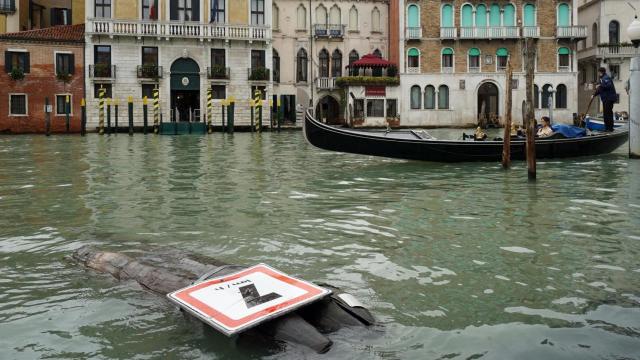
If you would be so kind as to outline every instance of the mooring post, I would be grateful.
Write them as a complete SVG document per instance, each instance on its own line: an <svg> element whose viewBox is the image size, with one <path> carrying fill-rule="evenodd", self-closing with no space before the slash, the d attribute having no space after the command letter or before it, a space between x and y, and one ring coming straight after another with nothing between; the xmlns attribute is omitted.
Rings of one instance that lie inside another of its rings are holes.
<svg viewBox="0 0 640 360"><path fill-rule="evenodd" d="M534 73L536 53L534 39L528 37L525 41L526 74L526 117L525 119L527 131L526 147L528 175L529 180L535 181L537 176L536 171L536 159L535 136L535 115L533 103L534 79Z"/></svg>
<svg viewBox="0 0 640 360"><path fill-rule="evenodd" d="M281 96L280 95L277 99L277 106L278 110L277 115L277 126L279 132L281 129L282 118L284 114L284 109L282 106L281 100Z"/></svg>
<svg viewBox="0 0 640 360"><path fill-rule="evenodd" d="M47 97L45 97L45 109L44 107L45 115L45 132L46 136L50 136L50 132L51 122L49 108L49 98Z"/></svg>
<svg viewBox="0 0 640 360"><path fill-rule="evenodd" d="M65 123L66 133L69 133L70 131L70 96L68 95L66 95L65 100Z"/></svg>
<svg viewBox="0 0 640 360"><path fill-rule="evenodd" d="M119 127L118 123L119 121L119 102L117 98L115 99L114 100L114 109L115 113L114 116L115 122L114 129L115 134L117 135Z"/></svg>
<svg viewBox="0 0 640 360"><path fill-rule="evenodd" d="M229 103L229 106L227 110L227 124L229 133L233 133L234 131L234 126L235 106L235 102L232 98Z"/></svg>
<svg viewBox="0 0 640 360"><path fill-rule="evenodd" d="M262 128L263 106L262 97L262 93L263 92L258 89L257 88L254 94L254 99L253 103L255 109L256 107L258 112L257 117L256 126L255 130L261 132Z"/></svg>
<svg viewBox="0 0 640 360"><path fill-rule="evenodd" d="M508 169L511 164L511 156L510 151L511 139L512 117L512 92L513 70L510 55L507 60L506 79L506 84L505 91L506 95L505 100L505 121L503 150L502 165L504 169Z"/></svg>
<svg viewBox="0 0 640 360"><path fill-rule="evenodd" d="M99 133L100 135L104 135L104 102L105 90L102 86L99 90L99 100L98 104L99 108L98 110L99 120Z"/></svg>
<svg viewBox="0 0 640 360"><path fill-rule="evenodd" d="M255 106L254 101L253 99L249 99L250 115L250 124L251 132L253 132L255 131L254 120L254 116Z"/></svg>
<svg viewBox="0 0 640 360"><path fill-rule="evenodd" d="M81 136L85 136L86 134L86 102L84 98L82 98L81 101Z"/></svg>
<svg viewBox="0 0 640 360"><path fill-rule="evenodd" d="M223 132L227 132L226 122L225 113L226 99L225 101L224 99L220 101L221 107L221 116L222 130Z"/></svg>
<svg viewBox="0 0 640 360"><path fill-rule="evenodd" d="M133 97L129 95L128 100L128 125L129 135L133 137L133 124L134 126L133 117Z"/></svg>
<svg viewBox="0 0 640 360"><path fill-rule="evenodd" d="M154 134L158 135L159 129L159 90L156 85L154 89L153 94L154 99L153 103L154 109Z"/></svg>
<svg viewBox="0 0 640 360"><path fill-rule="evenodd" d="M631 66L629 98L630 102L630 116L629 120L630 126L629 144L630 148L629 154L630 158L640 159L640 56L637 56L631 59Z"/></svg>
<svg viewBox="0 0 640 360"><path fill-rule="evenodd" d="M112 131L111 126L111 106L112 100L111 98L107 98L107 134L110 135Z"/></svg>
<svg viewBox="0 0 640 360"><path fill-rule="evenodd" d="M144 96L143 99L143 134L147 134L148 120L148 100L146 96Z"/></svg>
<svg viewBox="0 0 640 360"><path fill-rule="evenodd" d="M207 130L208 134L212 134L212 125L213 109L212 88L208 86L207 93L207 126Z"/></svg>

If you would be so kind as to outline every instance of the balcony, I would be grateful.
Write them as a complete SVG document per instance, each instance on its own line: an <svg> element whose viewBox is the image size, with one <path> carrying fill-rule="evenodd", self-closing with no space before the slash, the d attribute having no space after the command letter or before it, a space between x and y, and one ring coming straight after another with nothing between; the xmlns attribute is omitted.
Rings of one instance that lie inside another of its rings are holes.
<svg viewBox="0 0 640 360"><path fill-rule="evenodd" d="M271 38L271 32L270 28L266 26L244 25L214 24L208 24L193 22L170 22L164 21L130 20L99 19L95 18L87 20L86 31L88 35L104 35L112 37L117 36L130 36L140 38L144 37L171 38L187 38L205 40L213 39L259 41L269 41Z"/></svg>
<svg viewBox="0 0 640 360"><path fill-rule="evenodd" d="M623 58L637 56L640 52L634 46L625 44L599 44L598 47L598 55L605 58Z"/></svg>
<svg viewBox="0 0 640 360"><path fill-rule="evenodd" d="M219 65L215 65L217 66L209 67L207 69L207 78L209 79L220 80L229 80L230 78L230 68Z"/></svg>
<svg viewBox="0 0 640 360"><path fill-rule="evenodd" d="M162 78L163 74L163 70L162 66L152 65L138 65L136 73L138 79L157 79Z"/></svg>
<svg viewBox="0 0 640 360"><path fill-rule="evenodd" d="M587 26L557 26L557 38L581 39L587 39Z"/></svg>
<svg viewBox="0 0 640 360"><path fill-rule="evenodd" d="M520 29L517 27L461 27L460 38L463 39L515 39L520 38Z"/></svg>
<svg viewBox="0 0 640 360"><path fill-rule="evenodd" d="M440 35L441 39L456 39L457 37L457 28L453 27L441 27L440 30Z"/></svg>
<svg viewBox="0 0 640 360"><path fill-rule="evenodd" d="M15 1L16 0L0 0L0 14L12 14L16 12Z"/></svg>
<svg viewBox="0 0 640 360"><path fill-rule="evenodd" d="M524 26L522 29L522 36L525 38L539 38L540 36L540 27L538 26Z"/></svg>
<svg viewBox="0 0 640 360"><path fill-rule="evenodd" d="M330 24L331 25L323 24L314 24L314 33L316 37L342 38L344 35L346 26L341 24L336 25Z"/></svg>
<svg viewBox="0 0 640 360"><path fill-rule="evenodd" d="M422 37L422 27L407 27L406 30L406 35L405 35L407 40L420 40Z"/></svg>
<svg viewBox="0 0 640 360"><path fill-rule="evenodd" d="M270 80L270 70L266 68L262 67L257 67L255 68L249 68L248 71L248 80L251 81L261 81L265 82Z"/></svg>
<svg viewBox="0 0 640 360"><path fill-rule="evenodd" d="M336 88L335 79L336 78L330 77L320 77L316 79L316 86L318 90L332 90Z"/></svg>
<svg viewBox="0 0 640 360"><path fill-rule="evenodd" d="M114 79L116 76L116 65L110 65L97 63L99 64L89 65L89 77L97 79Z"/></svg>

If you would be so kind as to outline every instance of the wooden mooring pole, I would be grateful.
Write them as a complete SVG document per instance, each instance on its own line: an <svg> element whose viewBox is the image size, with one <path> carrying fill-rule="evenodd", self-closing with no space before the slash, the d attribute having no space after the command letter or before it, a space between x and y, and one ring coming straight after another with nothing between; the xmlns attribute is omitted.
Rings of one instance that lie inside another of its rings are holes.
<svg viewBox="0 0 640 360"><path fill-rule="evenodd" d="M51 122L51 120L49 108L49 98L47 97L45 97L45 132L46 136L50 136Z"/></svg>
<svg viewBox="0 0 640 360"><path fill-rule="evenodd" d="M525 41L525 55L526 63L525 67L526 77L526 116L524 120L526 125L526 148L528 175L528 179L532 181L536 181L536 160L535 137L535 116L533 103L534 95L534 75L536 52L534 39L528 37Z"/></svg>
<svg viewBox="0 0 640 360"><path fill-rule="evenodd" d="M86 100L83 98L81 101L81 136L85 136L86 134Z"/></svg>
<svg viewBox="0 0 640 360"><path fill-rule="evenodd" d="M129 136L133 136L134 127L133 114L133 97L129 96L128 99L128 126Z"/></svg>
<svg viewBox="0 0 640 360"><path fill-rule="evenodd" d="M503 152L502 165L504 169L510 168L511 162L511 155L510 151L511 139L512 117L512 88L513 72L511 60L510 55L507 61L505 94L506 92L505 103L505 110L504 139Z"/></svg>

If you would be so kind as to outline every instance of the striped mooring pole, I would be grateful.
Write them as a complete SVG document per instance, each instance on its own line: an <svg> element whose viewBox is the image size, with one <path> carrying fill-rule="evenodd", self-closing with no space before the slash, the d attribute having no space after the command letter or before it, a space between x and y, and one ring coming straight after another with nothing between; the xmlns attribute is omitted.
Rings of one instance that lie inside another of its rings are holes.
<svg viewBox="0 0 640 360"><path fill-rule="evenodd" d="M66 133L69 133L70 129L70 95L66 95L65 100L65 123Z"/></svg>
<svg viewBox="0 0 640 360"><path fill-rule="evenodd" d="M82 98L81 101L81 136L85 136L86 134L86 102L84 98Z"/></svg>
<svg viewBox="0 0 640 360"><path fill-rule="evenodd" d="M156 87L153 92L154 100L154 104L153 102L154 108L154 134L158 134L159 130L159 112L160 108L159 101L159 90L156 85Z"/></svg>
<svg viewBox="0 0 640 360"><path fill-rule="evenodd" d="M213 106L212 91L212 90L210 86L207 90L207 114L208 130L208 134L211 134L213 130L212 129Z"/></svg>
<svg viewBox="0 0 640 360"><path fill-rule="evenodd" d="M99 90L99 107L98 111L99 117L99 133L100 135L104 135L104 102L105 90L102 86Z"/></svg>
<svg viewBox="0 0 640 360"><path fill-rule="evenodd" d="M261 132L262 128L262 105L263 107L262 100L262 92L258 89L257 89L254 94L254 106L258 108L258 118L256 122L256 131L257 131Z"/></svg>

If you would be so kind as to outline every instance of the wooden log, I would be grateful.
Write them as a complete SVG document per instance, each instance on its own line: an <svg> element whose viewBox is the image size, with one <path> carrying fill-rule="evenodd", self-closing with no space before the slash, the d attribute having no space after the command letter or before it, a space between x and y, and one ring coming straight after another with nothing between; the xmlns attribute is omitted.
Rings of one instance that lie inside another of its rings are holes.
<svg viewBox="0 0 640 360"><path fill-rule="evenodd" d="M534 97L534 76L536 52L534 39L528 37L525 41L525 55L526 61L525 65L526 79L526 116L524 120L526 125L527 136L526 143L527 164L528 174L528 179L532 181L536 181L536 160L535 137L535 115L533 103Z"/></svg>
<svg viewBox="0 0 640 360"><path fill-rule="evenodd" d="M87 246L76 250L71 258L87 267L96 271L109 274L120 280L133 280L153 292L163 295L188 286L202 274L216 268L227 264L213 259L189 255L175 251L161 251L135 259L127 255L119 253L100 251L91 247ZM292 313L274 319L247 331L239 336L268 338L277 341L297 344L309 347L318 353L323 353L329 350L333 342L321 333L335 332L345 326L363 326L363 323L336 304L331 298L326 298L321 301L310 305ZM221 276L237 271L237 267L229 267L217 272L215 276Z"/></svg>
<svg viewBox="0 0 640 360"><path fill-rule="evenodd" d="M507 61L506 78L506 83L505 90L506 94L505 101L505 114L503 154L502 163L503 168L506 169L510 168L511 162L511 156L510 152L511 138L512 116L512 88L513 72L511 60L510 55Z"/></svg>

